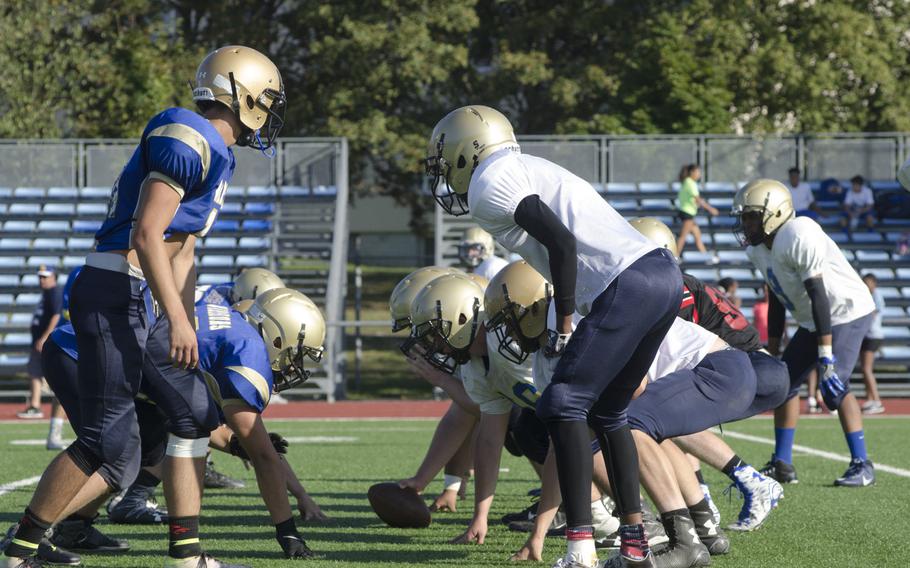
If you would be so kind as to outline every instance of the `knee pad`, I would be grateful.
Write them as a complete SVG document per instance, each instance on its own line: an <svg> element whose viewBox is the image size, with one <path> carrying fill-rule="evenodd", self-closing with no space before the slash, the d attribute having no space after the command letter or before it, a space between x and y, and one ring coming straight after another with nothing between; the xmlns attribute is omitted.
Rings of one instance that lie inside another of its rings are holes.
<svg viewBox="0 0 910 568"><path fill-rule="evenodd" d="M205 457L208 451L208 445L209 439L208 437L192 439L182 438L172 434L168 438L166 453L169 456L180 458L198 458Z"/></svg>
<svg viewBox="0 0 910 568"><path fill-rule="evenodd" d="M102 466L103 462L97 454L89 449L82 443L81 439L78 439L65 450L76 465L86 476L90 476L96 472Z"/></svg>

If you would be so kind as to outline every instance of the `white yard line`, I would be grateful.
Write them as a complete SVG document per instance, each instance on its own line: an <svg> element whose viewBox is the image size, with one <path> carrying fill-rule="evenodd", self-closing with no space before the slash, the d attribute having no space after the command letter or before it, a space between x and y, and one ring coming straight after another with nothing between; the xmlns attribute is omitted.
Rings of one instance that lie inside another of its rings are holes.
<svg viewBox="0 0 910 568"><path fill-rule="evenodd" d="M0 485L0 497L17 489L35 484L40 480L41 476L34 476L34 477L23 479L5 484Z"/></svg>
<svg viewBox="0 0 910 568"><path fill-rule="evenodd" d="M806 454L838 462L849 463L850 459L849 456L821 450L806 446L795 444L792 449ZM719 429L714 429L715 433L725 436L746 441L774 446L775 442L773 439L764 437L747 434L726 429L721 433ZM905 478L910 478L910 470L900 468L875 462L875 471L887 472Z"/></svg>

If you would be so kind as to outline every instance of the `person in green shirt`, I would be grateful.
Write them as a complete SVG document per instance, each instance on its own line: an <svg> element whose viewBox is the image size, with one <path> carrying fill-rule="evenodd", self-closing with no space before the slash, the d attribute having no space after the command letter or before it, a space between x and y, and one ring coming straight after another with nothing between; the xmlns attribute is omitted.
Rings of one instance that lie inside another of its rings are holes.
<svg viewBox="0 0 910 568"><path fill-rule="evenodd" d="M699 207L703 207L713 216L717 216L719 212L701 197L697 183L701 174L699 166L695 164L687 164L681 169L679 177L680 187L677 198L677 216L680 220L682 225L677 242L677 250L680 258L689 234L693 235L697 249L704 254L707 250L702 241L700 230L695 219ZM712 262L716 264L719 260L716 254L712 256Z"/></svg>

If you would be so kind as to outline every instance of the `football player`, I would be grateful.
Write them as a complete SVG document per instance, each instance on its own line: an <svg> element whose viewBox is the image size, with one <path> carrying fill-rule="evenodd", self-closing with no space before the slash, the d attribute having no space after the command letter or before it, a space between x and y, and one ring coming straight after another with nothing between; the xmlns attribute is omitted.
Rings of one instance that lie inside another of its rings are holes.
<svg viewBox="0 0 910 568"><path fill-rule="evenodd" d="M426 164L435 199L450 214L470 213L475 221L509 251L517 253L554 285L557 331L546 351L553 356L563 354L552 383L537 405L538 415L547 423L556 454L566 516L568 551L554 566L592 567L597 563L588 491L592 481L592 460L578 458L590 452L589 423L599 438L621 520L621 552L629 566L653 566L650 550L642 522L636 451L625 410L676 315L680 301L682 284L679 269L671 255L640 235L585 181L550 161L521 154L511 124L500 112L488 107L473 105L457 109L439 121L430 137ZM572 315L576 310L585 317L573 334Z"/></svg>
<svg viewBox="0 0 910 568"><path fill-rule="evenodd" d="M710 521L712 515L688 462L671 443L660 444L668 428L691 428L688 413L698 406L698 420L724 420L723 412L734 412L699 394L703 390L716 394L720 391L748 390L749 376L736 377L737 361L727 362L722 357L696 372L668 376L661 386L672 386L673 397L680 399L679 409L666 411L667 421L653 420L651 409L662 406L667 397L654 388L630 404L630 421L635 427L634 436L642 466L642 482L657 505L669 539L668 545L657 550L654 559L657 566L680 566L699 565L707 561L709 553L724 554L729 550L729 540ZM489 322L498 339L498 348L521 358L535 352L534 377L538 389L545 391L557 362L542 355L540 347L548 333L546 315L550 297L544 292L545 280L529 267L519 275L510 273L524 263L514 263L502 271L502 283L487 290L491 308ZM661 344L658 354L648 373L649 377L663 377L685 365L689 365L726 345L714 335L678 319ZM547 525L559 502L547 477L549 463L545 464L544 485L534 531L515 558L523 560L540 560ZM727 357L746 357L741 353L730 353ZM697 379L701 388L693 388ZM740 406L747 402L744 394Z"/></svg>
<svg viewBox="0 0 910 568"><path fill-rule="evenodd" d="M415 298L410 309L414 338L419 342L415 350L429 364L442 369L448 373L457 372L470 399L479 407L480 415L474 456L475 476L475 506L473 519L467 530L451 542L483 544L488 528L488 518L495 491L501 455L510 425L513 404L533 410L538 397L533 381L529 360L518 362L506 357L495 336L487 331L484 325L484 289L467 279L456 276L446 276L431 281ZM603 538L613 533L619 526L605 507L598 494L592 500L596 537ZM546 453L545 447L543 453L528 451L527 455L538 467L542 466ZM494 285L500 281L494 277Z"/></svg>
<svg viewBox="0 0 910 568"><path fill-rule="evenodd" d="M462 240L458 248L458 255L462 264L468 272L481 276L489 281L503 268L509 263L495 254L495 245L491 235L478 227L471 227L465 230Z"/></svg>
<svg viewBox="0 0 910 568"><path fill-rule="evenodd" d="M190 370L198 365L198 349L193 325L194 253L196 239L206 235L216 220L236 163L230 147L237 143L265 150L272 147L283 122L285 95L279 70L265 55L244 46L228 46L213 51L198 67L193 95L201 114L182 108L170 108L150 119L137 148L113 185L107 217L96 235L96 252L87 255L85 268L73 286L70 313L79 346L80 405L84 422L76 440L48 466L5 554L7 567L30 567L41 536L104 463L114 462L130 444L138 444L139 433L134 407L149 329L140 291L145 278L170 324L169 355L176 366ZM208 567L228 566L204 554L198 540L198 518L172 518L169 553L174 561L184 565ZM196 478L196 472L165 466L165 474L172 477L164 492L179 492ZM176 440L168 446L185 453L205 452L205 445Z"/></svg>
<svg viewBox="0 0 910 568"><path fill-rule="evenodd" d="M851 462L845 473L833 483L838 486L865 487L875 483L874 466L867 454L860 408L849 388L849 379L857 360L862 340L872 321L875 306L869 291L836 244L813 219L795 216L790 193L780 182L760 178L749 183L735 194L732 214L737 221L734 231L755 267L761 272L773 293L769 299L769 352L778 355L788 310L800 326L781 355L790 373L790 390L787 401L775 411L775 452L763 471L783 483L797 483L796 469L793 465L792 450L799 410L798 391L809 371L816 367L824 401L829 408L837 411L851 456Z"/></svg>
<svg viewBox="0 0 910 568"><path fill-rule="evenodd" d="M156 321L149 336L141 389L157 404L168 418L169 439L168 448L173 459L187 459L200 474L204 464L205 451L190 451L204 441L208 445L209 434L223 420L237 436L235 453L247 456L253 465L262 497L269 511L279 544L288 558L308 558L312 553L297 531L287 497L286 480L297 479L275 450L260 416L273 393L302 384L311 374L305 367L306 359L317 362L321 359L325 334L325 323L320 311L310 299L295 290L276 288L259 295L244 315L223 304L201 301L196 304L195 314L199 328L201 379L196 371L172 366L169 359L168 321L165 317ZM200 475L177 496L165 491L170 518L198 517L202 491ZM319 509L300 488L299 494L304 495L302 508L322 519ZM167 566L185 566L169 558Z"/></svg>
<svg viewBox="0 0 910 568"><path fill-rule="evenodd" d="M786 365L768 354L763 348L757 331L748 321L744 314L729 302L722 292L687 273L683 273L684 293L678 317L697 324L719 336L731 346L748 353L756 378L756 393L752 402L741 418L745 418L776 408L785 401L790 386ZM763 475L737 455L723 439L708 431L675 438L677 445L727 475L744 497L744 502L737 520L726 528L736 531L750 531L760 527L783 496L783 490L776 481ZM655 218L645 217L630 220L630 224L647 237L677 256L675 237L668 227ZM713 504L708 487L697 468L696 474L715 515L715 524L720 522L719 512Z"/></svg>

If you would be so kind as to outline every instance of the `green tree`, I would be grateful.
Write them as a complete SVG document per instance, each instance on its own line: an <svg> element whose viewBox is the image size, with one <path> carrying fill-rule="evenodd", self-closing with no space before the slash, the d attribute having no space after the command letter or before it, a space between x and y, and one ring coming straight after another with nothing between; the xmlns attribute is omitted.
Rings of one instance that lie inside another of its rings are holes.
<svg viewBox="0 0 910 568"><path fill-rule="evenodd" d="M187 81L192 78L199 54L185 51L168 28L158 6L150 0L122 0L118 2L45 0L11 0L0 6L0 136L16 138L81 137L136 137L153 114L168 105L186 104L191 101Z"/></svg>

